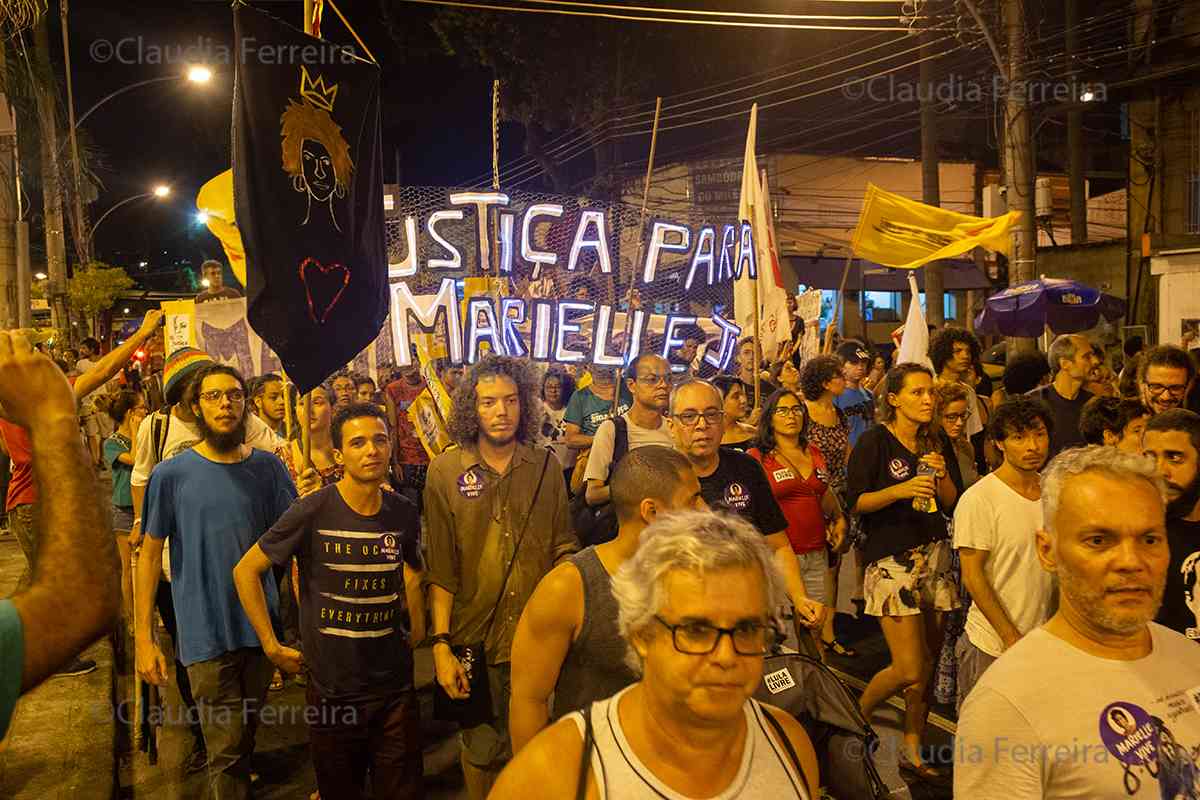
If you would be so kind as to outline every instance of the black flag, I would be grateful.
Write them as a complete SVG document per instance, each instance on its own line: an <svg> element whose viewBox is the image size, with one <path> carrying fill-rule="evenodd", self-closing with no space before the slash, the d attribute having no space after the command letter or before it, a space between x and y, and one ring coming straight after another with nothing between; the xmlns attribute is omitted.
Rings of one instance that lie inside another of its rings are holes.
<svg viewBox="0 0 1200 800"><path fill-rule="evenodd" d="M345 49L313 37L270 16L239 4L234 9L235 51L238 55L234 92L233 151L235 213L246 253L248 318L255 331L278 354L290 378L305 393L345 365L376 338L387 314L387 270L383 220L383 199L380 124L380 69Z"/></svg>

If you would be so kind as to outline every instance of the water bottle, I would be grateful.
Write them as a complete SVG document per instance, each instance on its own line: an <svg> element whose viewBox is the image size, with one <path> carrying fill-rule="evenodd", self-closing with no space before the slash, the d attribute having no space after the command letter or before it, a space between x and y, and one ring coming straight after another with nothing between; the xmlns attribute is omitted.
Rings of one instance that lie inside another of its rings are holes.
<svg viewBox="0 0 1200 800"><path fill-rule="evenodd" d="M935 513L938 509L935 497L924 498L915 496L912 500L912 505L915 510L927 513ZM917 476L936 476L936 470L932 467L922 462L918 467L917 472Z"/></svg>

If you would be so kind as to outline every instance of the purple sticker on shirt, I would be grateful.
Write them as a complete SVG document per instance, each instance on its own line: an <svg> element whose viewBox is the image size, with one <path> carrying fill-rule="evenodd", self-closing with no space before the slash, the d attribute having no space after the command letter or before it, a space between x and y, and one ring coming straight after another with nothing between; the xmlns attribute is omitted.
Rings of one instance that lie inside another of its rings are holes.
<svg viewBox="0 0 1200 800"><path fill-rule="evenodd" d="M463 497L470 499L475 499L479 497L483 490L484 486L484 481L482 476L473 469L469 469L458 477L458 490Z"/></svg>
<svg viewBox="0 0 1200 800"><path fill-rule="evenodd" d="M1157 754L1159 743L1159 729L1148 713L1138 706L1118 701L1107 706L1101 714L1099 722L1100 736L1107 749L1121 761L1130 765L1157 765Z"/></svg>

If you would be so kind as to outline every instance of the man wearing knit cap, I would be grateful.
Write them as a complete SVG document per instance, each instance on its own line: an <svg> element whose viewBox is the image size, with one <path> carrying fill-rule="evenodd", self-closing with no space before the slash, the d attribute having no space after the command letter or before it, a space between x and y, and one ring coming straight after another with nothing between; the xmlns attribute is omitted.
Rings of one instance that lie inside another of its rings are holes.
<svg viewBox="0 0 1200 800"><path fill-rule="evenodd" d="M17 592L28 588L37 545L37 532L35 527L37 494L32 461L32 447L27 430L5 420L0 420L0 434L11 459L11 478L8 488L6 502L10 524L27 559L27 566L18 583ZM77 401L100 387L120 371L147 339L158 330L163 319L162 311L154 310L147 313L139 330L124 343L96 361L93 367L76 377L70 379ZM78 675L93 671L96 665L93 661L78 661L61 671L59 675Z"/></svg>

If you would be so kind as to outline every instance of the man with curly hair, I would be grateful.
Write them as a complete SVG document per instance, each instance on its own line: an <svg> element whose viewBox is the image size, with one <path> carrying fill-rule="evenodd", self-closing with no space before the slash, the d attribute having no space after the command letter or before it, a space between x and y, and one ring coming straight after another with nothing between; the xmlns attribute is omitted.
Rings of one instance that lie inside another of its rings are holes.
<svg viewBox="0 0 1200 800"><path fill-rule="evenodd" d="M977 338L967 330L947 327L935 333L930 341L929 356L936 374L939 380L963 384L968 390L967 416L964 432L969 440L984 430L984 425L979 412L979 403L974 389L967 381L966 374L980 357L982 348Z"/></svg>
<svg viewBox="0 0 1200 800"><path fill-rule="evenodd" d="M510 697L510 651L518 620L537 583L556 563L578 550L569 515L566 489L558 462L549 451L532 446L542 414L534 380L524 362L510 357L487 356L472 367L455 394L447 429L458 446L436 457L430 465L424 495L433 649L438 684L452 700L469 699L473 684L460 657L465 646L482 653L494 721L460 731L464 777L471 800L483 800L511 753L507 719ZM483 664L476 663L473 676L478 684Z"/></svg>

